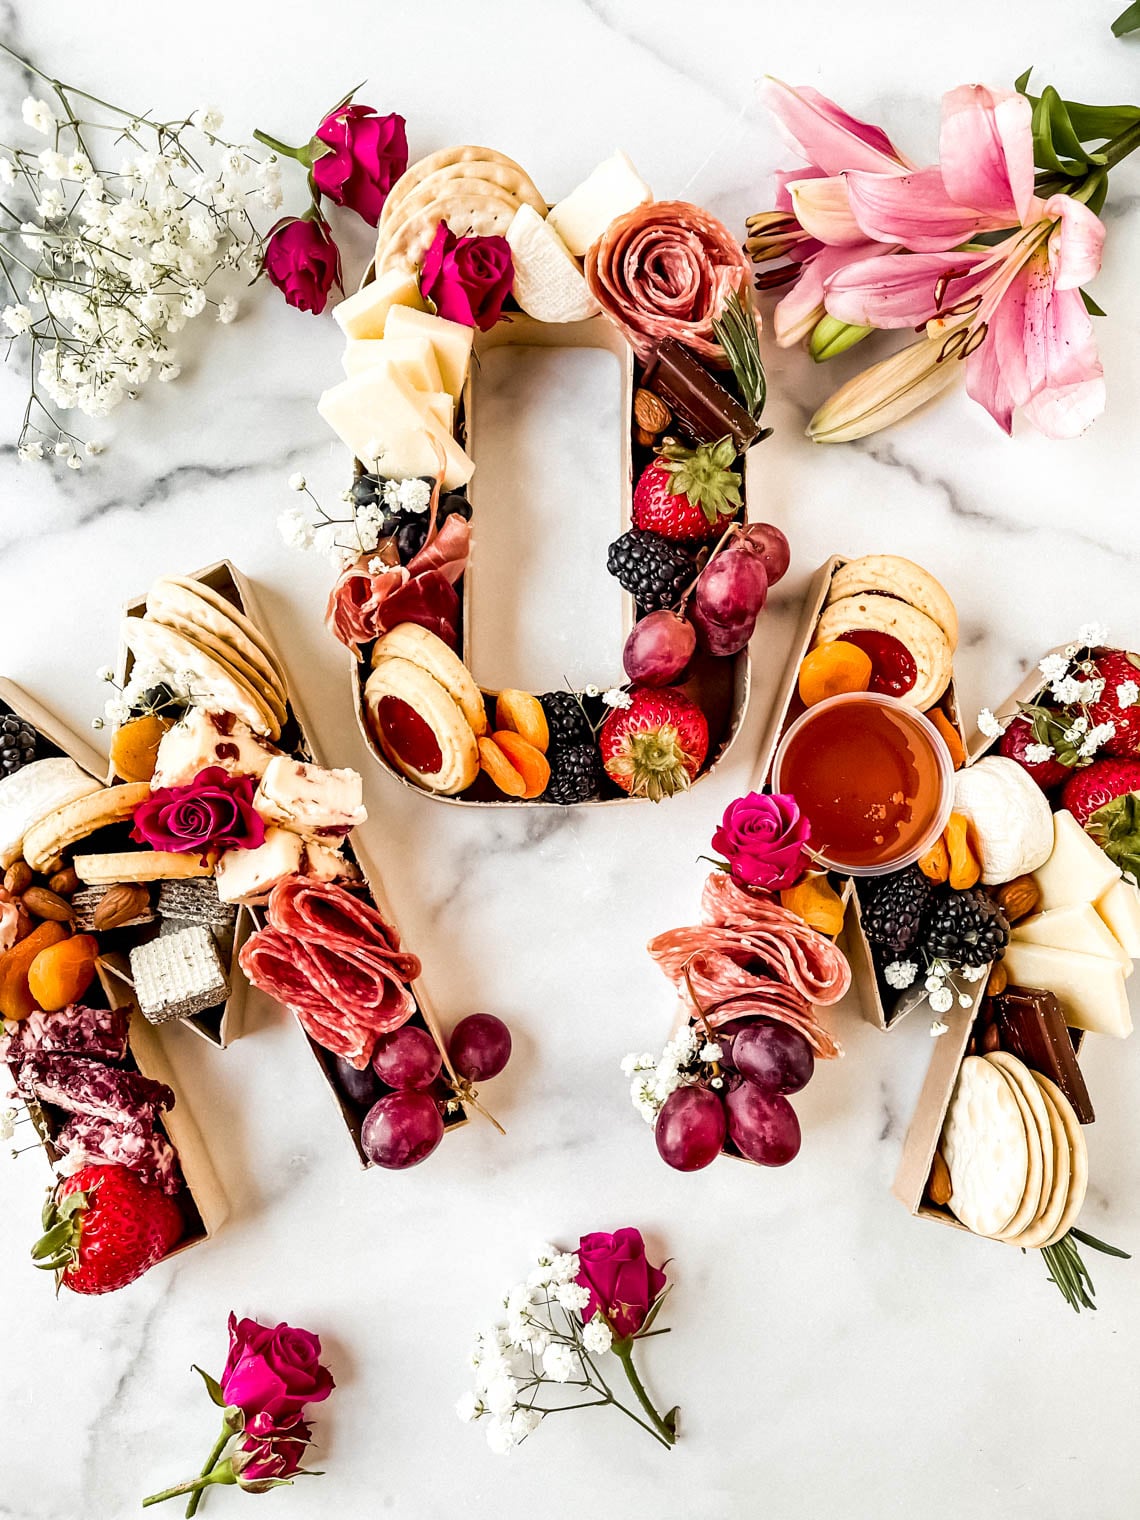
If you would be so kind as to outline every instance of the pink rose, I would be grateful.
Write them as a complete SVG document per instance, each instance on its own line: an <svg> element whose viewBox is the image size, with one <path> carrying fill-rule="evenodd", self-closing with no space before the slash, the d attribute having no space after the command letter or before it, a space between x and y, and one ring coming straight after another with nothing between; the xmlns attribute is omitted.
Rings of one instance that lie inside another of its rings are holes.
<svg viewBox="0 0 1140 1520"><path fill-rule="evenodd" d="M396 113L380 116L370 106L347 104L326 116L316 131L315 138L332 150L316 158L312 165L312 177L320 192L337 204L349 207L373 226L377 225L388 191L407 168L408 154L405 119Z"/></svg>
<svg viewBox="0 0 1140 1520"><path fill-rule="evenodd" d="M220 1384L226 1404L239 1407L245 1412L247 1436L263 1441L296 1427L307 1404L326 1400L335 1385L327 1368L320 1363L321 1343L317 1334L282 1323L270 1328L250 1319L237 1320L232 1311L229 1317L230 1346Z"/></svg>
<svg viewBox="0 0 1140 1520"><path fill-rule="evenodd" d="M265 841L265 823L253 807L254 778L247 776L231 776L220 766L201 770L193 781L184 786L157 789L136 809L131 838L163 851L184 852L231 848L256 848Z"/></svg>
<svg viewBox="0 0 1140 1520"><path fill-rule="evenodd" d="M732 877L741 885L776 892L792 886L803 874L810 861L806 851L811 834L809 821L801 812L793 796L786 794L765 795L753 792L730 803L712 839L712 848L724 856Z"/></svg>
<svg viewBox="0 0 1140 1520"><path fill-rule="evenodd" d="M302 1419L287 1427L276 1429L267 1437L247 1436L240 1449L241 1455L233 1461L241 1484L245 1489L266 1480L286 1480L299 1471L312 1436L311 1427Z"/></svg>
<svg viewBox="0 0 1140 1520"><path fill-rule="evenodd" d="M339 252L326 223L316 213L303 218L286 218L276 224L269 234L264 255L264 269L271 283L282 291L288 304L301 310L316 313L323 313L332 285L341 283Z"/></svg>
<svg viewBox="0 0 1140 1520"><path fill-rule="evenodd" d="M665 1273L648 1262L641 1233L633 1228L623 1228L612 1234L594 1233L581 1238L578 1250L580 1269L576 1281L589 1291L590 1299L581 1312L583 1323L588 1323L600 1310L618 1340L632 1336L640 1329L667 1282Z"/></svg>
<svg viewBox="0 0 1140 1520"><path fill-rule="evenodd" d="M510 246L503 236L456 237L442 221L423 260L420 282L421 293L433 302L441 317L486 331L498 320L503 304L513 285L513 259Z"/></svg>

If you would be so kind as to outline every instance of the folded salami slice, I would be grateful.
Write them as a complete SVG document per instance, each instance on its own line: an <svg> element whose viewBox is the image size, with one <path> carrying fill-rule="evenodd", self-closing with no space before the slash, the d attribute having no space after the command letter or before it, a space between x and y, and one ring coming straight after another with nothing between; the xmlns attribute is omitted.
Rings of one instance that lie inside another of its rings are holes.
<svg viewBox="0 0 1140 1520"><path fill-rule="evenodd" d="M35 1011L14 1026L13 1034L0 1040L0 1059L13 1066L33 1055L66 1054L99 1058L108 1061L122 1061L126 1054L130 1015L125 1009L88 1008L82 1005L71 1005L57 1012Z"/></svg>
<svg viewBox="0 0 1140 1520"><path fill-rule="evenodd" d="M725 225L698 207L682 200L645 203L616 218L586 254L584 270L589 290L609 317L625 330L636 353L645 362L660 342L673 337L703 360L723 363L723 354L712 327L713 319L721 314L729 293L751 283L751 266L742 249Z"/></svg>
<svg viewBox="0 0 1140 1520"><path fill-rule="evenodd" d="M174 1095L169 1087L141 1075L77 1056L61 1055L32 1056L23 1061L17 1075L17 1087L26 1096L72 1113L93 1115L113 1120L153 1119L157 1112L174 1107Z"/></svg>
<svg viewBox="0 0 1140 1520"><path fill-rule="evenodd" d="M75 1113L53 1142L62 1155L85 1161L101 1161L124 1166L138 1174L143 1180L173 1196L181 1190L182 1180L176 1154L165 1135L153 1128L153 1119L142 1116L132 1119L121 1116L115 1119L89 1113Z"/></svg>

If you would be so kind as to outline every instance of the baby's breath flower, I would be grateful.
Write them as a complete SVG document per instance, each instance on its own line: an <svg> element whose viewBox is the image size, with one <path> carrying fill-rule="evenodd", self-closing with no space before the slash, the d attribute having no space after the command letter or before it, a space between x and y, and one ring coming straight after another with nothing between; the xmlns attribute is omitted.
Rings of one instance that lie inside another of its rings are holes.
<svg viewBox="0 0 1140 1520"><path fill-rule="evenodd" d="M601 699L604 705L612 709L628 710L632 706L632 698L629 692L620 687L615 687L603 692Z"/></svg>
<svg viewBox="0 0 1140 1520"><path fill-rule="evenodd" d="M205 134L212 136L217 134L223 125L224 119L223 113L216 107L205 105L196 109L191 115L190 120L192 125Z"/></svg>
<svg viewBox="0 0 1140 1520"><path fill-rule="evenodd" d="M583 1341L588 1351L598 1355L608 1353L612 1346L613 1336L609 1326L600 1315L595 1315L583 1330Z"/></svg>
<svg viewBox="0 0 1140 1520"><path fill-rule="evenodd" d="M307 488L307 483L306 478L302 473L294 472L288 479L288 483L289 489L298 492L304 492Z"/></svg>
<svg viewBox="0 0 1140 1520"><path fill-rule="evenodd" d="M1091 622L1083 625L1078 631L1077 637L1079 645L1090 648L1095 648L1106 643L1109 635L1107 627L1099 622Z"/></svg>
<svg viewBox="0 0 1140 1520"><path fill-rule="evenodd" d="M1054 653L1047 656L1039 662L1038 669L1048 683L1061 679L1068 673L1069 659L1063 654Z"/></svg>
<svg viewBox="0 0 1140 1520"><path fill-rule="evenodd" d="M1025 760L1030 764L1042 764L1054 758L1056 750L1049 744L1033 743L1026 746L1024 754Z"/></svg>
<svg viewBox="0 0 1140 1520"><path fill-rule="evenodd" d="M55 130L57 123L55 116L46 102L29 96L22 103L22 121L35 131L47 136Z"/></svg>
<svg viewBox="0 0 1140 1520"><path fill-rule="evenodd" d="M918 965L911 961L896 961L888 964L884 969L884 977L889 986L897 990L904 990L912 985L918 972Z"/></svg>
<svg viewBox="0 0 1140 1520"><path fill-rule="evenodd" d="M984 737L992 740L1000 737L1002 732L1001 725L990 709L984 708L978 713L977 726L979 731Z"/></svg>
<svg viewBox="0 0 1140 1520"><path fill-rule="evenodd" d="M1140 686L1136 681L1130 680L1118 684L1115 689L1116 701L1121 708L1126 708L1136 705L1140 697Z"/></svg>
<svg viewBox="0 0 1140 1520"><path fill-rule="evenodd" d="M235 320L239 312L239 303L235 298L225 297L218 304L216 321L227 326Z"/></svg>

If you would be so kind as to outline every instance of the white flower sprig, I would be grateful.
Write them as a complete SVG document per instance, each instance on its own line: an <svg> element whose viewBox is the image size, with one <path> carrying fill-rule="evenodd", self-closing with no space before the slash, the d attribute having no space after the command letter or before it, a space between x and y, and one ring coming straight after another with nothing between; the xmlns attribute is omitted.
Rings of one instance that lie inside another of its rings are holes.
<svg viewBox="0 0 1140 1520"><path fill-rule="evenodd" d="M1 49L46 86L50 99L26 98L21 112L26 126L49 141L42 149L0 142L0 322L8 335L8 351L28 358L29 392L17 445L21 460L59 459L75 470L104 447L97 439L84 443L60 415L76 409L90 417L102 417L153 379L170 382L181 372L169 340L195 318L210 310L223 325L234 321L239 305L233 293L215 289L225 270L248 279L260 273L264 239L250 213L257 206L274 211L281 203L278 161L220 138L221 114L207 107L172 121L132 112L54 79L0 43Z"/></svg>
<svg viewBox="0 0 1140 1520"><path fill-rule="evenodd" d="M533 1433L547 1416L580 1408L616 1407L666 1447L675 1441L675 1411L663 1418L655 1412L632 1365L632 1342L645 1336L668 1332L649 1328L666 1294L659 1295L638 1333L628 1340L619 1342L599 1309L585 1326L580 1318L590 1299L589 1290L578 1282L580 1263L578 1255L544 1243L536 1251L536 1264L525 1281L512 1286L502 1299L502 1314L477 1333L469 1359L475 1386L458 1399L455 1412L462 1421L486 1420L487 1445L498 1454L507 1454ZM646 1419L617 1399L598 1361L612 1352L630 1381Z"/></svg>
<svg viewBox="0 0 1140 1520"><path fill-rule="evenodd" d="M392 537L391 517L397 513L423 515L431 508L432 484L422 478L377 480L375 496L363 492L358 500L351 489L342 493L340 498L347 508L347 515L338 518L323 507L302 474L296 473L289 477L289 489L306 494L315 507L316 521L297 508L286 510L278 516L278 529L287 546L299 550L315 550L326 555L338 571L362 556L373 553L385 538ZM385 566L378 562L368 568L375 574Z"/></svg>
<svg viewBox="0 0 1140 1520"><path fill-rule="evenodd" d="M660 1057L655 1059L651 1053L630 1053L621 1062L621 1070L631 1081L630 1091L633 1104L647 1124L654 1125L665 1102L676 1088L703 1082L715 1089L723 1088L723 1079L716 1065L722 1057L721 1046L706 1037L695 1025L687 1024L665 1046Z"/></svg>

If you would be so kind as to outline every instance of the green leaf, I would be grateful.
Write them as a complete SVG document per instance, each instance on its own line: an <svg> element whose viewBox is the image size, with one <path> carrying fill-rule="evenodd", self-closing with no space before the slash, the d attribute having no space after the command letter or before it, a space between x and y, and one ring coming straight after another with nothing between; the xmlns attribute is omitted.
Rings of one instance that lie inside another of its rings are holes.
<svg viewBox="0 0 1140 1520"><path fill-rule="evenodd" d="M192 1364L195 1371L199 1373L214 1404L224 1409L226 1405L226 1400L220 1383L196 1364Z"/></svg>
<svg viewBox="0 0 1140 1520"><path fill-rule="evenodd" d="M1086 1245L1104 1254L1123 1259L1131 1259L1131 1254L1121 1248L1116 1247L1104 1242L1082 1230L1073 1226L1069 1233Z"/></svg>
<svg viewBox="0 0 1140 1520"><path fill-rule="evenodd" d="M662 1418L662 1422L671 1435L676 1436L677 1432L677 1423L679 1415L679 1406L673 1406L670 1410L665 1413Z"/></svg>
<svg viewBox="0 0 1140 1520"><path fill-rule="evenodd" d="M1112 23L1112 33L1119 38L1140 29L1140 0L1134 0L1133 4L1129 5Z"/></svg>
<svg viewBox="0 0 1140 1520"><path fill-rule="evenodd" d="M1104 163L1103 156L1087 149L1071 118L1069 107L1052 85L1046 87L1034 104L1032 123L1035 163L1040 169L1076 176L1086 169Z"/></svg>
<svg viewBox="0 0 1140 1520"><path fill-rule="evenodd" d="M1086 291L1082 289L1081 294L1086 310L1091 316L1102 317L1106 315L1105 311L1101 308L1094 298Z"/></svg>
<svg viewBox="0 0 1140 1520"><path fill-rule="evenodd" d="M638 1338L646 1334L652 1325L673 1286L670 1282L665 1288L652 1305L642 1325L634 1338Z"/></svg>
<svg viewBox="0 0 1140 1520"><path fill-rule="evenodd" d="M1023 94L1028 94L1026 87L1034 66L1030 65L1014 82L1014 88L1016 92Z"/></svg>

